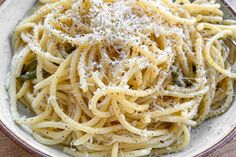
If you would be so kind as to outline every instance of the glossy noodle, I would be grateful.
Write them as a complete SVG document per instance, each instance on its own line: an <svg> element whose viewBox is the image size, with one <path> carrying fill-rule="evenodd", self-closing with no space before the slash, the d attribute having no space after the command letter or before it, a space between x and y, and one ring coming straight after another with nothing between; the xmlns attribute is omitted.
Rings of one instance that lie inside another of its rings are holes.
<svg viewBox="0 0 236 157"><path fill-rule="evenodd" d="M16 27L13 38L14 56L12 60L11 77L9 92L11 100L11 109L13 118L17 123L29 126L33 131L33 137L38 141L46 145L52 145L63 144L65 153L74 156L102 157L107 156L117 157L122 156L126 157L156 155L176 152L184 149L190 141L190 130L206 120L224 113L229 107L233 99L233 83L236 76L234 69L234 57L235 49L229 46L229 42L234 42L236 31L235 20L224 20L220 5L211 0L197 0L193 2L186 0L177 0L173 2L169 0L40 0L32 14L21 21ZM17 110L17 104L26 106L35 116L31 117L21 117Z"/></svg>

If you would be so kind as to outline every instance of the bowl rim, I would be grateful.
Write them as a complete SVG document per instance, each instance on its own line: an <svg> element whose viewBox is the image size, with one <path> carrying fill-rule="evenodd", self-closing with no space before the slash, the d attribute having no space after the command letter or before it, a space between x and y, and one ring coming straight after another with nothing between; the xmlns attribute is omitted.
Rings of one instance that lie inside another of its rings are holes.
<svg viewBox="0 0 236 157"><path fill-rule="evenodd" d="M25 142L15 134L0 120L0 129L8 138L26 151L37 156L44 157L50 157L49 155L33 147L27 143ZM200 153L194 156L197 157L206 157L214 152L221 147L225 145L229 142L235 137L236 137L236 127L234 127L229 133L218 142L212 146ZM234 15L235 17L236 15L236 10L231 6L227 0L220 0ZM0 7L5 1L7 0L0 0Z"/></svg>

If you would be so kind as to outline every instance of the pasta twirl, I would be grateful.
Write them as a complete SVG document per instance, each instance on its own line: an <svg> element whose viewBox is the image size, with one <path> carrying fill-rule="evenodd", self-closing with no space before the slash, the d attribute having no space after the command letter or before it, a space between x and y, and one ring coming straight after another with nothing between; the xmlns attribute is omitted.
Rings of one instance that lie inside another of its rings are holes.
<svg viewBox="0 0 236 157"><path fill-rule="evenodd" d="M74 156L110 156L114 157L123 156L147 156L153 154L159 155L179 151L185 148L189 144L191 127L195 127L205 120L221 114L227 110L233 98L233 86L236 75L233 68L234 56L227 42L228 38L235 40L236 26L234 20L224 20L220 5L210 1L197 0L193 2L178 0L174 2L170 0L40 0L34 12L19 23L15 30L13 38L14 56L12 60L11 77L9 91L13 119L20 124L28 125L33 131L33 137L38 141L47 145L63 144L65 153ZM32 117L20 117L17 108L18 102L26 106L36 115Z"/></svg>

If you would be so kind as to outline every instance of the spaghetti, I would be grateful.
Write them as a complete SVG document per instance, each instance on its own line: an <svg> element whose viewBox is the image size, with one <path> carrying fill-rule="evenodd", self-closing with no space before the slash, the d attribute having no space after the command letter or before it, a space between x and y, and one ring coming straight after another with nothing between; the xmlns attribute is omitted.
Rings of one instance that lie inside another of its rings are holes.
<svg viewBox="0 0 236 157"><path fill-rule="evenodd" d="M193 2L186 0L177 0L173 2L168 0L40 0L33 14L21 21L15 29L13 40L14 53L9 91L11 102L11 109L13 118L17 123L27 125L33 130L33 137L41 143L48 145L64 144L64 152L73 156L126 156L146 156L152 154L158 155L182 150L188 145L190 138L190 130L205 120L224 113L229 107L233 97L233 84L236 74L233 70L234 56L231 48L226 42L235 39L236 28L234 20L224 20L220 5L213 0L197 0ZM24 105L36 115L33 117L20 117L17 108L17 103Z"/></svg>

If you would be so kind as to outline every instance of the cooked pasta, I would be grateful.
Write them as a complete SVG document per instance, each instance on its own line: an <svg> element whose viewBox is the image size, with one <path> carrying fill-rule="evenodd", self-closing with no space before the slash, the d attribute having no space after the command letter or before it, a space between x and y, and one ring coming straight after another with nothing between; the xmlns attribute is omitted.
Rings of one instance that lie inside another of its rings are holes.
<svg viewBox="0 0 236 157"><path fill-rule="evenodd" d="M173 2L169 0L40 0L32 13L20 22L14 31L13 40L14 55L12 61L9 93L11 100L11 110L13 118L17 123L29 126L33 131L33 137L38 141L46 145L52 145L63 144L65 153L74 156L110 156L115 157L122 156L126 157L156 155L176 152L184 149L190 141L190 131L205 120L223 114L229 107L233 98L233 85L236 74L233 67L235 49L228 46L236 37L236 27L234 19L224 20L220 5L213 0L197 0L193 2L186 0L177 0ZM17 104L26 106L36 116L30 117L21 117L17 110Z"/></svg>

